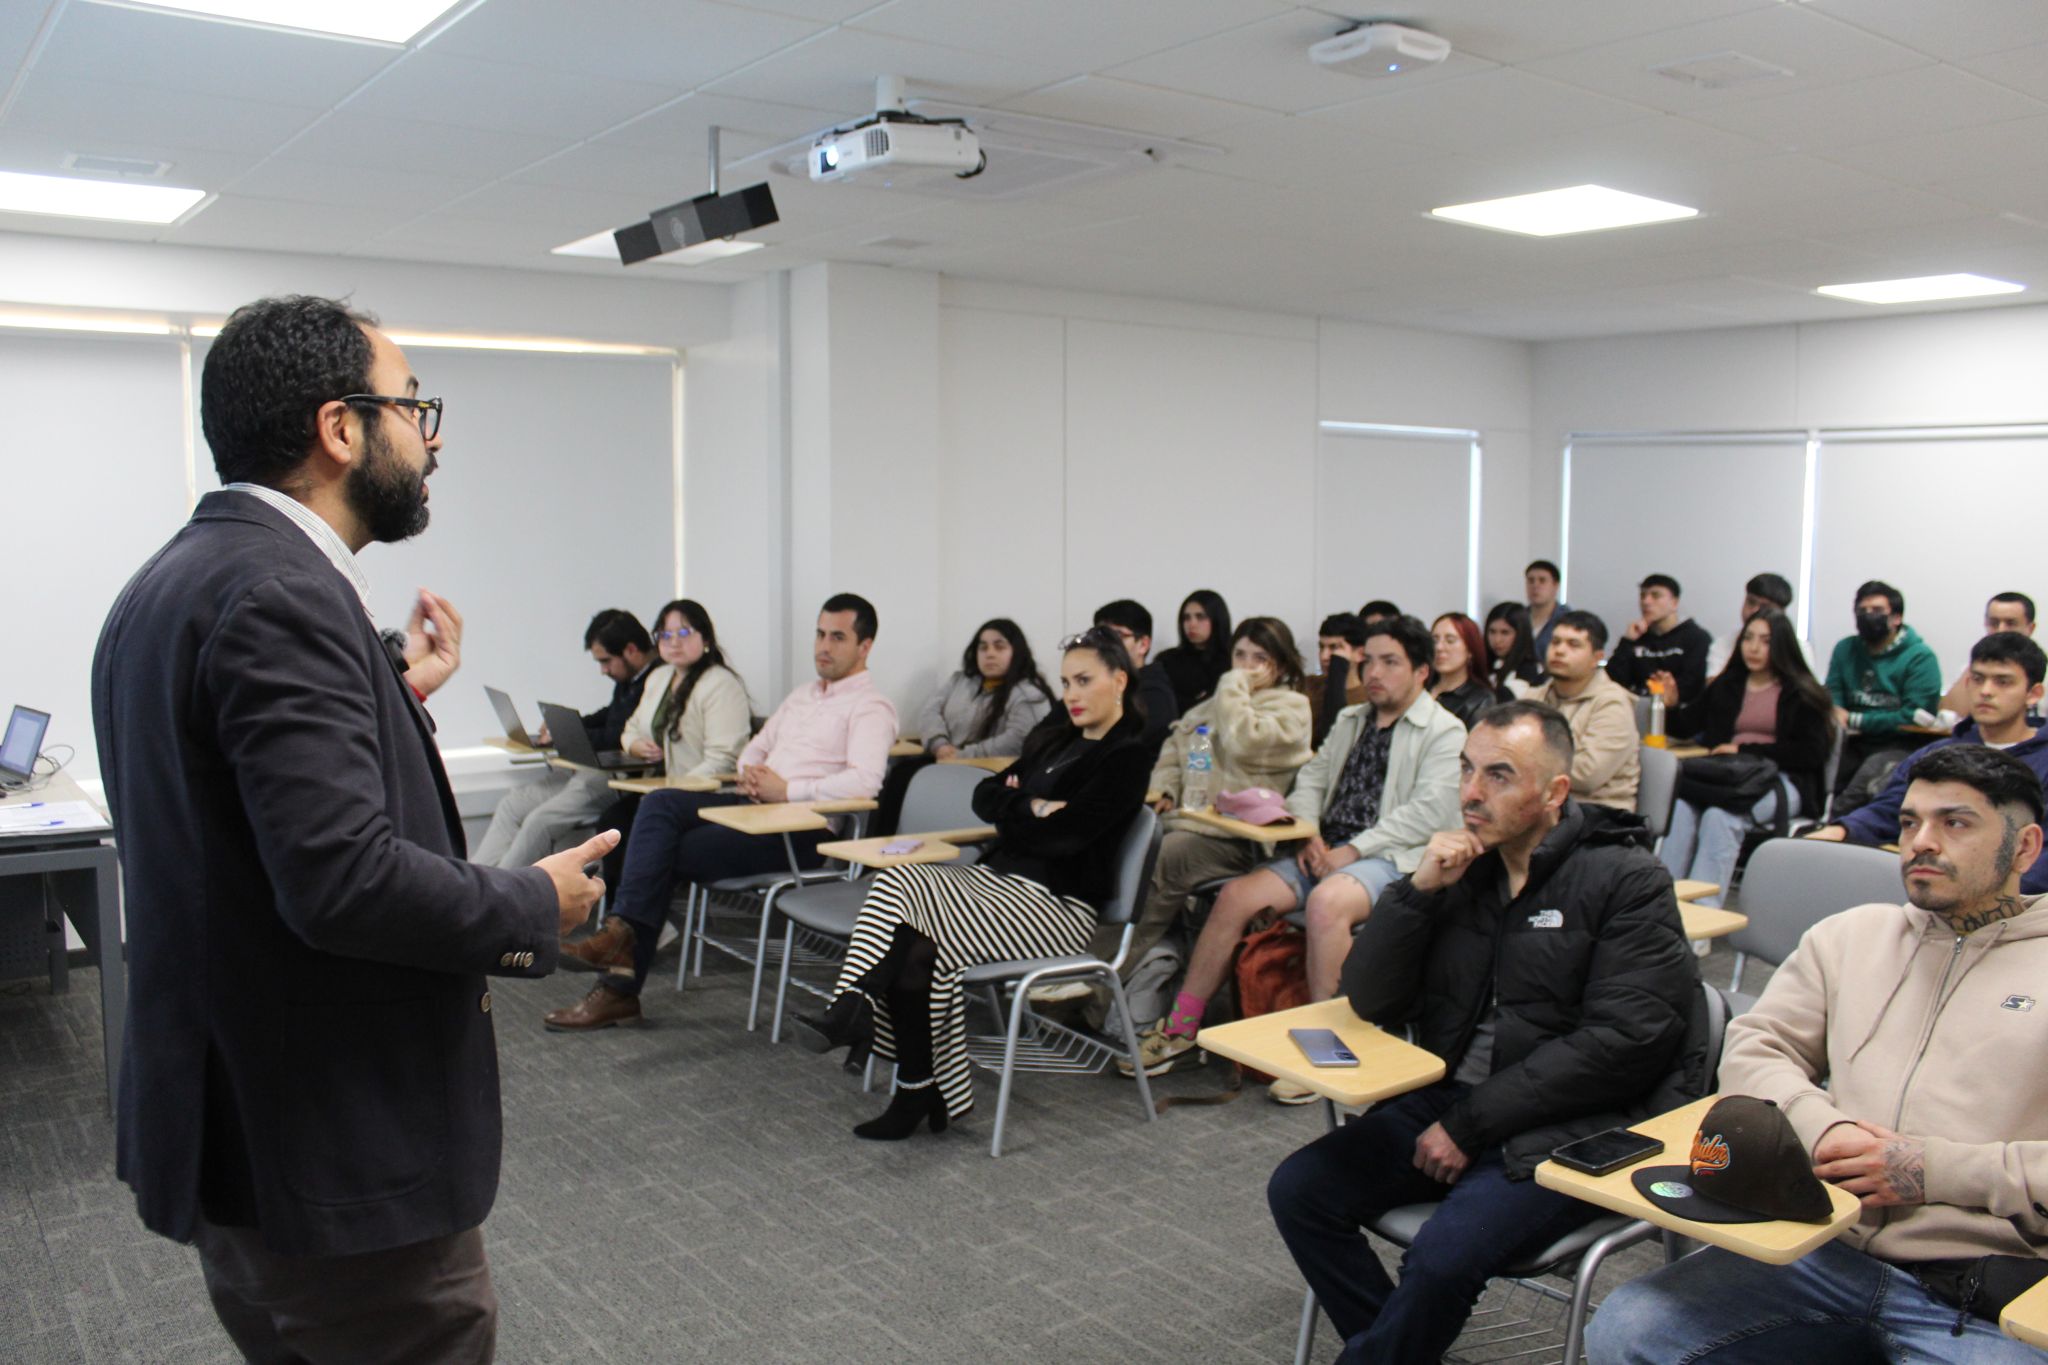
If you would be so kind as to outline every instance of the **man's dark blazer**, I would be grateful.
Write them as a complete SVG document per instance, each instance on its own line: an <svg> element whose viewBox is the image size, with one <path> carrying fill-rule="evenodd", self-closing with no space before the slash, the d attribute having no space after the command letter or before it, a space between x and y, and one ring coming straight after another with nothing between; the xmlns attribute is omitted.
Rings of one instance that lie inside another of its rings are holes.
<svg viewBox="0 0 2048 1365"><path fill-rule="evenodd" d="M501 1145L498 1072L485 975L541 976L556 965L557 897L545 872L472 866L429 722L348 582L299 525L251 494L210 493L187 524L130 581L109 613L93 663L93 722L124 875L130 1001L118 1096L117 1173L134 1188L143 1223L176 1241L192 1240L197 1219L258 1228L272 1251L292 1255L353 1254L430 1239L479 1225L495 1200Z"/></svg>

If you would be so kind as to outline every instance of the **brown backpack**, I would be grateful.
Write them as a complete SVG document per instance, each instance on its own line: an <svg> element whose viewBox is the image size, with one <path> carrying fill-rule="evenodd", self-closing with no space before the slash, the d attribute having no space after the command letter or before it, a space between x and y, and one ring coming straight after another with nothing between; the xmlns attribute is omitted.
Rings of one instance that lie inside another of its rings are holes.
<svg viewBox="0 0 2048 1365"><path fill-rule="evenodd" d="M1247 935L1238 956L1235 972L1240 1017L1249 1018L1289 1009L1309 1003L1309 990L1306 978L1306 939L1303 930L1277 916L1270 924ZM1257 1082L1269 1082L1274 1078L1246 1066L1245 1074Z"/></svg>

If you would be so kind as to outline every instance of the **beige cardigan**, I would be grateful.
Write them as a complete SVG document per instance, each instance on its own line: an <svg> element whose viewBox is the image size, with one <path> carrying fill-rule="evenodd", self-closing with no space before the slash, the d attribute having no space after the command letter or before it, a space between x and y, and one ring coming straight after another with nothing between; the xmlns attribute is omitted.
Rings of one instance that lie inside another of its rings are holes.
<svg viewBox="0 0 2048 1365"><path fill-rule="evenodd" d="M1869 903L1816 923L1773 976L1754 1009L1729 1021L1719 1091L1776 1101L1810 1152L1830 1127L1857 1119L1924 1141L1924 1204L1866 1211L1844 1239L1868 1254L1891 1262L2001 1255L2042 1256L2048 1236L2048 1000L2048 896L2033 896L2020 914L1958 938L1936 915L1907 906Z"/></svg>
<svg viewBox="0 0 2048 1365"><path fill-rule="evenodd" d="M1233 669L1223 674L1212 697L1196 705L1174 723L1163 743L1151 777L1151 788L1179 800L1185 773L1186 753L1198 726L1208 724L1213 752L1211 795L1261 786L1287 794L1299 769L1310 760L1311 709L1307 698L1292 689L1275 686L1253 693L1245 674ZM1221 838L1230 836L1174 814L1166 818L1167 829L1186 829Z"/></svg>
<svg viewBox="0 0 2048 1365"><path fill-rule="evenodd" d="M750 703L745 687L736 674L722 666L712 666L700 676L684 711L679 736L661 738L667 775L713 775L734 772L737 758L752 736ZM629 751L636 742L652 740L655 712L677 678L677 669L663 663L647 676L639 706L622 729L621 748Z"/></svg>

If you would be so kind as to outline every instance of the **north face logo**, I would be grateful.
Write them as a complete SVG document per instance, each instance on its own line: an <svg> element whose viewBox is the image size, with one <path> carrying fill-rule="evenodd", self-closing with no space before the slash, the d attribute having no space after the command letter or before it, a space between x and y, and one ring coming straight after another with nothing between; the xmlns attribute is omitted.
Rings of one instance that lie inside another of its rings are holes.
<svg viewBox="0 0 2048 1365"><path fill-rule="evenodd" d="M2005 1009L2020 1012L2030 1011L2036 1003L2034 997L2022 994L2012 994L2001 1002L2001 1007Z"/></svg>
<svg viewBox="0 0 2048 1365"><path fill-rule="evenodd" d="M1560 909L1541 909L1528 916L1527 925L1533 929L1554 929L1563 927L1564 918Z"/></svg>

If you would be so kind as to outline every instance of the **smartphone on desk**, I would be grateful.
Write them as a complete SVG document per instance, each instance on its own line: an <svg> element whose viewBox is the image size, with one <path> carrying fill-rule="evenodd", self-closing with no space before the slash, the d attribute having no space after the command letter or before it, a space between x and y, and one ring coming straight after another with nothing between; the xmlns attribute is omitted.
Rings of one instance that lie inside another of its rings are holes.
<svg viewBox="0 0 2048 1365"><path fill-rule="evenodd" d="M1333 1030L1312 1028L1290 1028L1289 1035L1313 1066L1317 1067L1354 1068L1360 1065L1358 1058L1342 1041Z"/></svg>
<svg viewBox="0 0 2048 1365"><path fill-rule="evenodd" d="M924 840L911 838L909 839L897 839L883 845L879 851L885 855L898 856L910 854L924 847Z"/></svg>
<svg viewBox="0 0 2048 1365"><path fill-rule="evenodd" d="M1664 1143L1659 1139L1624 1128L1614 1128L1556 1147L1550 1155L1561 1164L1593 1176L1603 1176L1664 1152Z"/></svg>

